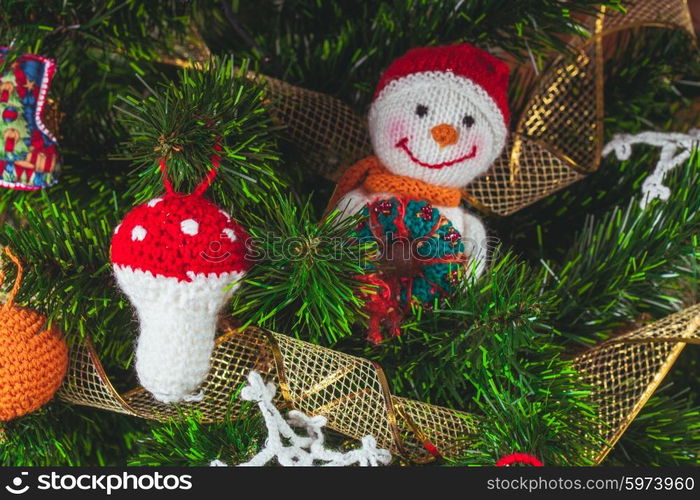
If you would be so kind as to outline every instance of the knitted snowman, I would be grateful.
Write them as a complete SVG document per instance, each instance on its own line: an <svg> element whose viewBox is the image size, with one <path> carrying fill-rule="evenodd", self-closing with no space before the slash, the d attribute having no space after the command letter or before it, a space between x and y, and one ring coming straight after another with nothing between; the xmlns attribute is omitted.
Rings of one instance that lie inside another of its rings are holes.
<svg viewBox="0 0 700 500"><path fill-rule="evenodd" d="M376 211L380 202L400 198L424 201L451 223L450 234L458 233L464 246L464 254L474 263L477 275L484 270L486 258L486 233L482 222L460 206L462 188L484 172L500 154L505 144L509 114L507 103L508 66L488 53L467 44L454 45L413 49L393 62L381 77L369 111L369 130L375 155L361 160L347 170L339 181L331 203L347 216L369 207Z"/></svg>

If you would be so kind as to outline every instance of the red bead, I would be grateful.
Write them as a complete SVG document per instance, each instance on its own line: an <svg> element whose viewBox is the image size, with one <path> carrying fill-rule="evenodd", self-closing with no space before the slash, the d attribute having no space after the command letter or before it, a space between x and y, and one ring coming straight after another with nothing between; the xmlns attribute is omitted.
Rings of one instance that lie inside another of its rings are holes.
<svg viewBox="0 0 700 500"><path fill-rule="evenodd" d="M417 216L424 219L424 220L429 221L433 219L433 209L431 205L427 204L420 208L421 209L419 213L417 213Z"/></svg>
<svg viewBox="0 0 700 500"><path fill-rule="evenodd" d="M390 215L394 207L392 202L386 200L382 200L374 204L373 209L376 214Z"/></svg>

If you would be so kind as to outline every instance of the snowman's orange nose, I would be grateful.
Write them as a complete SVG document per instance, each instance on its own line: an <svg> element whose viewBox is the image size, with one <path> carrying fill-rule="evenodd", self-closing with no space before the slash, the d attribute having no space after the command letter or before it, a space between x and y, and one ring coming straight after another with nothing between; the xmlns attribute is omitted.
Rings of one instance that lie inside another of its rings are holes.
<svg viewBox="0 0 700 500"><path fill-rule="evenodd" d="M432 127L431 132L432 137L439 145L441 149L449 145L457 143L458 137L458 133L456 129L452 126L445 123Z"/></svg>

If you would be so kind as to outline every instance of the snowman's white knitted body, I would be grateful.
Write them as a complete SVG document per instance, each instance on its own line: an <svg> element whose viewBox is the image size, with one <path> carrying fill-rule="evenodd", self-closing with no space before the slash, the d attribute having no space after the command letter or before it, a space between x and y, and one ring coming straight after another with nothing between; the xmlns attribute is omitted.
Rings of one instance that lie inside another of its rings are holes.
<svg viewBox="0 0 700 500"><path fill-rule="evenodd" d="M375 154L387 170L395 175L412 178L432 185L460 189L487 170L503 149L506 136L505 118L499 108L484 89L470 80L445 71L429 71L412 74L391 82L383 88L373 102L369 114L369 130ZM487 252L486 229L479 219L459 206L443 206L433 204L461 234L467 255L474 264L478 276L486 265ZM363 186L345 193L336 206L346 216L356 213L366 205L379 199L389 199L397 194L388 192L369 192Z"/></svg>

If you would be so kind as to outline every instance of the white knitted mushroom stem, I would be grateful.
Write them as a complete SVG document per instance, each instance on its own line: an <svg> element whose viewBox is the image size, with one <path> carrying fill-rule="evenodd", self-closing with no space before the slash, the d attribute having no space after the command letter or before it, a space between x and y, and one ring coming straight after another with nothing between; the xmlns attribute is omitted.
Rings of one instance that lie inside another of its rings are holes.
<svg viewBox="0 0 700 500"><path fill-rule="evenodd" d="M247 463L240 464L240 466L262 466L276 458L278 463L283 466L311 466L315 465L334 466L347 466L352 465L369 466L388 465L392 459L391 455L386 449L378 449L376 440L369 435L362 438L362 447L345 453L330 450L325 447L323 429L327 422L324 416L314 416L310 417L299 411L290 411L286 422L273 403L276 389L272 383L265 384L259 373L252 370L248 377L248 384L241 392L241 399L256 402L262 412L268 432L268 437L262 450ZM307 436L300 436L291 427L305 428ZM221 465L220 460L214 460L211 465Z"/></svg>
<svg viewBox="0 0 700 500"><path fill-rule="evenodd" d="M639 203L644 209L652 199L668 200L671 193L669 188L663 184L664 176L671 170L688 159L692 150L697 148L700 143L700 129L692 129L687 134L654 132L648 131L633 135L617 134L604 148L602 153L604 157L614 151L619 160L626 160L630 158L632 146L636 144L644 144L662 148L655 170L645 179L642 185L642 198Z"/></svg>
<svg viewBox="0 0 700 500"><path fill-rule="evenodd" d="M127 267L115 266L115 277L137 311L140 324L140 331L136 351L136 369L140 382L157 400L167 403L198 400L204 395L192 394L205 379L209 370L211 354L213 350L218 312L236 287L228 287L241 277L241 273L227 273L220 276L191 275L189 281L179 281L174 278L167 278Z"/></svg>

